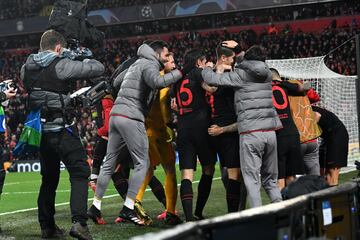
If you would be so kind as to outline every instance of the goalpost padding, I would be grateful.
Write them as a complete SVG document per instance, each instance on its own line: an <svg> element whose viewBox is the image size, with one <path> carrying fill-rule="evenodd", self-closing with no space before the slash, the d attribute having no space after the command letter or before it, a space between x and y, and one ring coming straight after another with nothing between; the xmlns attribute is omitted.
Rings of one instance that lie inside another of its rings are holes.
<svg viewBox="0 0 360 240"><path fill-rule="evenodd" d="M355 166L354 161L360 158L359 145L359 138L358 119L357 108L356 85L357 76L345 76L334 72L327 67L324 62L324 56L320 57L276 60L268 60L267 63L269 66L278 70L281 76L287 79L295 79L299 80L310 81L312 86L320 96L320 101L319 106L323 107L337 115L342 121L348 130L349 136L349 143L348 166Z"/></svg>

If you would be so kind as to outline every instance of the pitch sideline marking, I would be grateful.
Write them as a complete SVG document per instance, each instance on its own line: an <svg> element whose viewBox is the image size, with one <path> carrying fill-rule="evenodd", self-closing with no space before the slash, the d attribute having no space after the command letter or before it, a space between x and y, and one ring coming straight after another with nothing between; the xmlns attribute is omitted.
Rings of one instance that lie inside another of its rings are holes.
<svg viewBox="0 0 360 240"><path fill-rule="evenodd" d="M31 211L39 209L36 206L35 208L31 208L18 210L9 212L1 213L0 212L0 216L10 215L18 213L28 212ZM108 195L103 197L103 199L113 198L114 197L119 196L119 194L114 194L112 195ZM61 203L55 204L55 207L62 206L70 204L70 202L64 202L66 203ZM216 177L218 178L213 178L213 181L221 179L221 177ZM147 192L152 190L148 188L145 191ZM92 202L93 198L91 198L87 200ZM199 181L195 181L192 183L199 183ZM181 184L177 184L178 188L180 185Z"/></svg>

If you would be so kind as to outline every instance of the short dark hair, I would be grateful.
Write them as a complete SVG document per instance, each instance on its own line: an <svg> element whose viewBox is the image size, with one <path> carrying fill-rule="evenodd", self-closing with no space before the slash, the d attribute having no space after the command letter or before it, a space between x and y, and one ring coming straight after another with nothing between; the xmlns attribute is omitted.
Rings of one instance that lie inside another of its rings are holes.
<svg viewBox="0 0 360 240"><path fill-rule="evenodd" d="M227 47L221 45L223 44L221 43L217 46L216 50L216 54L218 59L223 55L227 57L228 57L232 56L235 52L231 49Z"/></svg>
<svg viewBox="0 0 360 240"><path fill-rule="evenodd" d="M258 45L254 45L248 49L245 53L244 58L247 60L256 60L260 61L265 62L266 58L266 56L264 48Z"/></svg>
<svg viewBox="0 0 360 240"><path fill-rule="evenodd" d="M41 51L52 50L54 50L56 46L56 45L60 44L62 47L66 47L67 44L65 39L62 34L54 30L46 30L41 37L40 43L40 47Z"/></svg>
<svg viewBox="0 0 360 240"><path fill-rule="evenodd" d="M154 51L160 53L165 47L168 48L168 44L165 42L161 40L155 40L148 44Z"/></svg>
<svg viewBox="0 0 360 240"><path fill-rule="evenodd" d="M206 58L206 54L205 56L204 52L199 49L191 49L185 53L184 60L184 65L189 66L195 67L196 66L197 60L201 60Z"/></svg>

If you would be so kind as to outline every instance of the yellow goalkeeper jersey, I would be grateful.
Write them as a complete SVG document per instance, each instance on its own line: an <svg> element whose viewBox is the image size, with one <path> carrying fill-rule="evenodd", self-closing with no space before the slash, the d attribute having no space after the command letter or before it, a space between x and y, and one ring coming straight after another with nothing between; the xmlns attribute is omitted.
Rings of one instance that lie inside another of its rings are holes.
<svg viewBox="0 0 360 240"><path fill-rule="evenodd" d="M151 136L157 136L166 139L168 138L166 130L166 125L170 120L170 115L169 92L169 88L164 88L160 90L153 103L149 114L147 118L145 123L147 131L147 135L150 137Z"/></svg>

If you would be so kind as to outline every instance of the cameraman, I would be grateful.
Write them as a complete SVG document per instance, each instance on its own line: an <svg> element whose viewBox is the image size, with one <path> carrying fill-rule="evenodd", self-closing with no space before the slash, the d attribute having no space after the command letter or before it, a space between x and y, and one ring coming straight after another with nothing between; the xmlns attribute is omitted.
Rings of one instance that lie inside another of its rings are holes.
<svg viewBox="0 0 360 240"><path fill-rule="evenodd" d="M28 110L31 111L41 110L42 132L42 136L40 148L40 159L42 180L38 200L38 219L40 223L42 238L63 237L65 232L57 226L54 219L55 209L55 201L56 189L58 185L60 172L60 160L64 163L70 175L71 189L70 205L73 224L70 231L70 235L75 238L87 240L92 238L86 223L87 219L87 205L88 191L87 186L90 173L90 169L86 161L87 157L83 146L77 133L76 127L68 120L71 109L69 108L71 84L80 79L93 78L101 76L104 71L104 67L99 61L86 59L83 61L76 61L66 58L61 54L66 46L66 41L61 34L53 30L48 30L42 35L40 43L40 52L29 56L25 64L22 68L21 77L29 94L28 101Z"/></svg>
<svg viewBox="0 0 360 240"><path fill-rule="evenodd" d="M16 89L15 89L13 84L11 80L6 83L8 87L9 86L4 92L0 92L0 103L1 103L15 96L16 94ZM0 156L0 197L1 195L4 184L6 172L4 168L4 158ZM1 127L0 132L3 136L4 131L5 133L5 128ZM1 229L0 227L0 231L1 233ZM1 106L0 108L2 108ZM5 119L4 120L5 122Z"/></svg>

